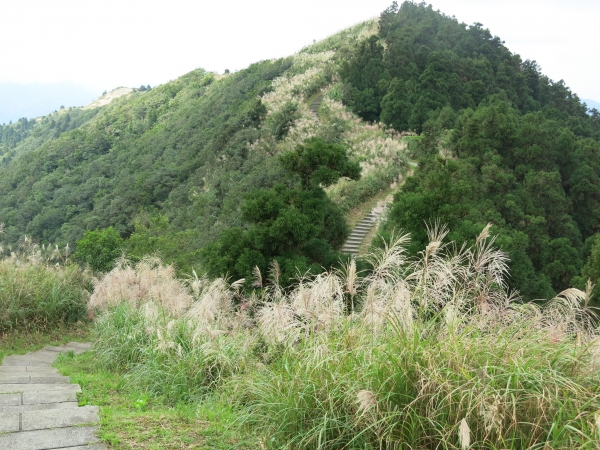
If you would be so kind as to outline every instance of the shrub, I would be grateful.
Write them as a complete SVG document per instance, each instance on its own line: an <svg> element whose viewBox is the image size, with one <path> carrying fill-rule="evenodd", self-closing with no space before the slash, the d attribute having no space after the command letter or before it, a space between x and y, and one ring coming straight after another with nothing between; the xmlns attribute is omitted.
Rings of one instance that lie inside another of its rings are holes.
<svg viewBox="0 0 600 450"><path fill-rule="evenodd" d="M86 318L87 301L89 294L87 289L91 289L90 276L75 265L56 265L31 257L27 259L14 254L9 258L0 259L0 333L20 328L45 329L53 328L66 323L73 323Z"/></svg>

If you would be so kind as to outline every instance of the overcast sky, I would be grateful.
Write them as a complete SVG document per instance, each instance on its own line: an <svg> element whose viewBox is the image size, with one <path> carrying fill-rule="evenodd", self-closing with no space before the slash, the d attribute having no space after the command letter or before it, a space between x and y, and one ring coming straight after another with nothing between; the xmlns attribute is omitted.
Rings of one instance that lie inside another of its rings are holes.
<svg viewBox="0 0 600 450"><path fill-rule="evenodd" d="M166 82L198 67L219 72L243 68L255 61L292 54L304 46L360 21L377 16L392 0L305 0L298 2L267 0L148 0L144 1L122 0L10 0L3 3L0 18L0 81L41 82L71 81L103 90L121 86L155 85ZM597 76L600 65L599 44L600 0L434 0L433 7L468 24L479 22L506 42L509 49L527 59L536 59L543 72L555 80L563 79L581 98L600 100L600 84Z"/></svg>

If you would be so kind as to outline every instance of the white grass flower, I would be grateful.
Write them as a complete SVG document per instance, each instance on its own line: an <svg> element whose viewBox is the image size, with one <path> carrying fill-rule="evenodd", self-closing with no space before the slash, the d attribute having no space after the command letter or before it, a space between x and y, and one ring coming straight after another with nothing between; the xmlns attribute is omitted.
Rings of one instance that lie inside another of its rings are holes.
<svg viewBox="0 0 600 450"><path fill-rule="evenodd" d="M361 415L375 407L377 407L377 399L374 393L369 390L364 389L358 391L356 395L356 402L358 405L358 413Z"/></svg>
<svg viewBox="0 0 600 450"><path fill-rule="evenodd" d="M460 423L458 433L459 437L459 441L462 450L466 450L470 447L471 439L470 433L470 429L465 419L463 418Z"/></svg>

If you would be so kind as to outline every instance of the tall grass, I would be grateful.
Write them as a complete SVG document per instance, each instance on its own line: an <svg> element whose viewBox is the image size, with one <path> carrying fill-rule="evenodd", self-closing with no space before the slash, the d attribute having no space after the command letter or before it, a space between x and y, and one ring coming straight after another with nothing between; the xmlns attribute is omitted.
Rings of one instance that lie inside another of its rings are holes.
<svg viewBox="0 0 600 450"><path fill-rule="evenodd" d="M20 248L15 251L8 251L0 247L0 334L15 330L38 330L55 328L62 325L75 322L86 317L87 305L91 280L88 274L75 265L68 264L68 249L60 250L56 247L37 246L26 237Z"/></svg>
<svg viewBox="0 0 600 450"><path fill-rule="evenodd" d="M353 260L342 270L302 280L288 292L278 287L276 265L266 282L257 270L256 285L267 286L254 293L241 291L242 284L194 277L185 281L169 280L174 295L186 291L189 297L180 308L168 307L169 291L146 289L142 292L163 292L125 299L117 305L96 288L94 307L104 310L97 323L98 343L94 351L104 365L129 371L129 381L171 401L200 399L208 392L216 392L237 409L245 424L262 433L266 448L372 449L429 448L597 448L600 441L600 391L598 330L594 312L588 308L589 293L570 288L543 305L522 303L506 286L507 256L495 248L487 226L472 246L444 242L448 229L435 223L429 230L430 242L417 259L406 256L409 235L400 235L368 257L372 270L359 274ZM166 280L170 269L157 262L140 266L120 265L104 280L116 280L126 271L136 272L136 279Z"/></svg>

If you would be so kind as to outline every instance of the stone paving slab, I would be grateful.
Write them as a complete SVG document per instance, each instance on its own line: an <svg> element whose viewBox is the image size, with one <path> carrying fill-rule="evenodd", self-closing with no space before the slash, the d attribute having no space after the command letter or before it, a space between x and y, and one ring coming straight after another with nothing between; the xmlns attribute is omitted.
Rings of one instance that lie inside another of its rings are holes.
<svg viewBox="0 0 600 450"><path fill-rule="evenodd" d="M53 383L6 383L4 384L0 384L0 393L27 392L38 392L61 391L66 391L81 392L81 388L75 384Z"/></svg>
<svg viewBox="0 0 600 450"><path fill-rule="evenodd" d="M57 391L55 392L39 392L27 393L25 392L21 395L23 396L22 403L24 405L33 404L56 403L70 402L77 401L77 391Z"/></svg>
<svg viewBox="0 0 600 450"><path fill-rule="evenodd" d="M0 413L0 433L14 432L18 432L20 429L20 421L19 414Z"/></svg>
<svg viewBox="0 0 600 450"><path fill-rule="evenodd" d="M37 366L50 367L50 363L41 362L36 360L21 360L15 359L9 356L3 358L2 365L5 366Z"/></svg>
<svg viewBox="0 0 600 450"><path fill-rule="evenodd" d="M18 405L12 405L0 406L0 413L19 413L31 411L39 411L53 409L71 408L75 408L79 407L78 402L73 400L74 401L69 401L53 403L41 403Z"/></svg>
<svg viewBox="0 0 600 450"><path fill-rule="evenodd" d="M8 373L23 373L27 372L31 373L50 374L60 374L57 369L49 365L16 365L6 366L2 365L0 368L0 375Z"/></svg>
<svg viewBox="0 0 600 450"><path fill-rule="evenodd" d="M14 383L31 384L38 384L42 383L46 384L69 383L70 381L69 377L56 374L44 374L25 372L25 374L12 374L8 375L4 374L0 374L0 384L10 384Z"/></svg>
<svg viewBox="0 0 600 450"><path fill-rule="evenodd" d="M43 350L48 351L52 351L57 353L61 353L65 352L65 346L55 347L57 346L47 346L43 348Z"/></svg>
<svg viewBox="0 0 600 450"><path fill-rule="evenodd" d="M21 400L22 398L21 393L8 393L4 394L0 394L0 406L19 405L21 404Z"/></svg>
<svg viewBox="0 0 600 450"><path fill-rule="evenodd" d="M83 446L100 442L100 440L95 434L97 427L71 427L69 428L48 429L2 434L0 436L0 449L15 450L40 450L64 448Z"/></svg>
<svg viewBox="0 0 600 450"><path fill-rule="evenodd" d="M23 355L12 355L4 358L0 367L0 449L21 450L66 449L106 450L107 446L96 436L97 424L99 420L98 407L92 406L78 407L77 394L82 391L79 385L70 383L69 377L63 376L51 365L60 353L72 352L78 355L90 348L92 344L72 342L60 347L48 346L43 349Z"/></svg>
<svg viewBox="0 0 600 450"><path fill-rule="evenodd" d="M55 410L36 411L26 412L21 414L21 430L26 431L55 428L60 428L76 426L84 424L95 424L99 422L98 406L83 406L85 407L72 408L61 410L59 415Z"/></svg>
<svg viewBox="0 0 600 450"><path fill-rule="evenodd" d="M94 444L92 445L83 446L69 447L61 447L55 450L106 450L109 448L104 444Z"/></svg>
<svg viewBox="0 0 600 450"><path fill-rule="evenodd" d="M90 342L70 342L66 344L63 346L68 347L74 347L79 348L85 350L90 350L93 344Z"/></svg>
<svg viewBox="0 0 600 450"><path fill-rule="evenodd" d="M46 353L37 355L33 354L27 355L12 355L5 358L9 361L35 362L46 364L52 364L56 359L58 353L54 352L48 352Z"/></svg>

